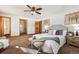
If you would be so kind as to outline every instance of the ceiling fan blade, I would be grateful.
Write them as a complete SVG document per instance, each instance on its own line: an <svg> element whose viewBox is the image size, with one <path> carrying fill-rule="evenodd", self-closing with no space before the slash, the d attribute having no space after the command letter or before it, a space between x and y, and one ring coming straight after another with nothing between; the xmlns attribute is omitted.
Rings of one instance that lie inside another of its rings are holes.
<svg viewBox="0 0 79 59"><path fill-rule="evenodd" d="M29 5L25 5L28 7L31 9L31 6Z"/></svg>
<svg viewBox="0 0 79 59"><path fill-rule="evenodd" d="M38 8L37 10L42 10L42 8Z"/></svg>
<svg viewBox="0 0 79 59"><path fill-rule="evenodd" d="M36 12L38 14L42 14L40 12Z"/></svg>
<svg viewBox="0 0 79 59"><path fill-rule="evenodd" d="M24 10L24 12L31 12L31 10Z"/></svg>

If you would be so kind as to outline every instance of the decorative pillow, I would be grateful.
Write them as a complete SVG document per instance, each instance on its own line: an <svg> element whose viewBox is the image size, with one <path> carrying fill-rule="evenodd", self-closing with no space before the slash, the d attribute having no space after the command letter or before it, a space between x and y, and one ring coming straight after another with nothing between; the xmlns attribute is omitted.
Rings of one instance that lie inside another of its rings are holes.
<svg viewBox="0 0 79 59"><path fill-rule="evenodd" d="M55 34L56 35L63 35L63 30L57 30Z"/></svg>

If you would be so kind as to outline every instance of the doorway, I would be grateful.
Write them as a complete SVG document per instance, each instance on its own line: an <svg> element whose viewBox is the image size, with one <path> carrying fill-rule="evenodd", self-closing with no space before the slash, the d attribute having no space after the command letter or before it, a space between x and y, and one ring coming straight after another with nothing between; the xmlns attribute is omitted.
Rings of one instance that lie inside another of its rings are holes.
<svg viewBox="0 0 79 59"><path fill-rule="evenodd" d="M11 32L11 17L0 16L0 36L10 36Z"/></svg>
<svg viewBox="0 0 79 59"><path fill-rule="evenodd" d="M42 21L35 21L35 34L41 33L42 31Z"/></svg>
<svg viewBox="0 0 79 59"><path fill-rule="evenodd" d="M20 19L20 25L19 29L20 31L20 35L25 34L27 34L27 20L23 19Z"/></svg>

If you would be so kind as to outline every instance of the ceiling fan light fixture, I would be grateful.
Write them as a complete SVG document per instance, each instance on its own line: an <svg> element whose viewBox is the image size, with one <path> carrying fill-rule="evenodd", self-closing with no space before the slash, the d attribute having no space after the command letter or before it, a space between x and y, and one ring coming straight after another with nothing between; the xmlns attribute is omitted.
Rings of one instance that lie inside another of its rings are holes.
<svg viewBox="0 0 79 59"><path fill-rule="evenodd" d="M35 11L31 11L32 16L34 14L36 14Z"/></svg>

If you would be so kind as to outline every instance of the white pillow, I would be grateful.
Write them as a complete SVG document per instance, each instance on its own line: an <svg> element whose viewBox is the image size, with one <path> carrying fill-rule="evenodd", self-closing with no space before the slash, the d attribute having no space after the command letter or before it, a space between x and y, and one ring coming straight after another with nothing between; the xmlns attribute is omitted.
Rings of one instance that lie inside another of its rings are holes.
<svg viewBox="0 0 79 59"><path fill-rule="evenodd" d="M67 32L67 30L63 30L63 36L66 36Z"/></svg>
<svg viewBox="0 0 79 59"><path fill-rule="evenodd" d="M56 30L49 30L48 33L50 35L55 35Z"/></svg>
<svg viewBox="0 0 79 59"><path fill-rule="evenodd" d="M54 30L53 33L54 36L56 34L56 30Z"/></svg>

